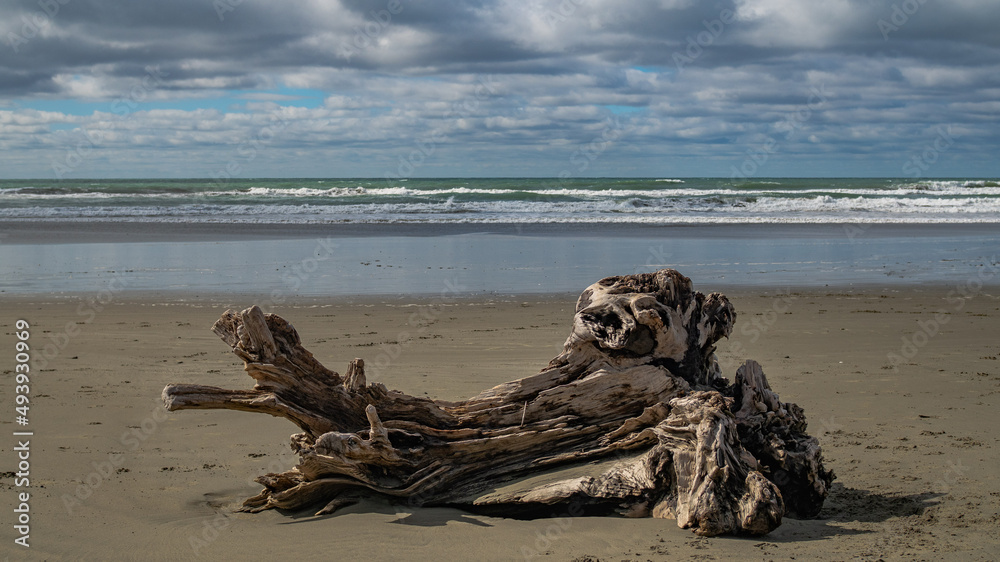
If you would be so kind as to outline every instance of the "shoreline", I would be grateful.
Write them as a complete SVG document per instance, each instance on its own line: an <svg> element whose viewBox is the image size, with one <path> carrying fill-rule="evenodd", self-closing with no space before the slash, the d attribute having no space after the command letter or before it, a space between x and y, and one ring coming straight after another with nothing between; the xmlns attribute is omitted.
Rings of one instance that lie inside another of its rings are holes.
<svg viewBox="0 0 1000 562"><path fill-rule="evenodd" d="M160 290L144 289L125 291L96 287L91 290L62 291L57 293L0 291L0 302L11 304L57 305L71 303L100 302L106 304L203 307L231 303L242 308L256 304L266 312L282 308L303 309L348 305L353 306L387 305L414 306L443 302L449 304L545 302L563 301L575 303L584 285L578 289L567 289L544 292L534 291L499 291L455 292L446 291L376 292L350 294L338 293L327 295L295 295L274 299L272 294L255 290L203 290L193 291L185 289ZM774 284L700 283L693 277L694 290L707 294L718 292L727 296L776 296L795 294L818 296L856 297L875 294L903 295L939 294L943 297L967 298L973 294L1000 297L1000 277L994 277L986 283L971 285L967 282L932 281L904 283L830 283L819 285Z"/></svg>
<svg viewBox="0 0 1000 562"><path fill-rule="evenodd" d="M441 303L448 305L509 304L562 302L575 303L580 291L568 290L545 292L471 292L464 293L444 292L437 294L424 292L314 295L297 295L275 302L265 293L250 291L200 291L196 293L184 290L165 291L143 290L124 292L99 290L90 292L32 293L0 293L0 299L11 305L64 305L69 303L102 302L107 305L213 308L228 305L244 307L258 304L268 312L272 309L316 309L340 306L420 306ZM694 290L707 295L716 291L730 297L759 297L793 295L816 297L860 298L871 295L911 296L938 295L943 299L950 296L965 298L982 295L992 298L1000 298L1000 278L974 287L939 281L903 284L859 283L855 284L799 285L786 284L767 286L750 284L700 283L692 278Z"/></svg>
<svg viewBox="0 0 1000 562"><path fill-rule="evenodd" d="M511 225L508 233L464 232L476 225L462 225L461 230L431 224L414 230L411 225L394 232L365 228L362 233L336 228L313 231L315 238L303 238L304 231L247 229L240 226L217 238L212 232L176 229L130 237L129 232L117 232L128 241L83 242L90 236L105 237L109 233L99 230L79 234L41 235L26 229L16 236L8 234L6 242L32 239L41 243L0 243L0 259L7 273L0 288L0 295L36 294L85 295L107 291L175 298L203 295L257 296L278 303L301 297L448 295L488 296L574 293L604 277L673 268L711 290L748 286L766 288L922 286L1000 283L1000 230L983 226L948 225L935 228L895 225L728 225L626 229L618 225L583 226L543 225L525 230L523 225ZM198 238L194 240L165 241L174 235Z"/></svg>
<svg viewBox="0 0 1000 562"><path fill-rule="evenodd" d="M993 223L912 223L900 224L878 223L733 223L712 224L682 223L662 225L615 223L316 223L305 224L103 221L66 221L0 220L0 244L11 245L110 243L199 242L306 239L321 237L347 238L398 237L427 237L481 234L487 235L564 237L599 236L620 238L649 237L667 237L685 239L712 239L741 238L764 239L777 237L826 238L857 237L872 238L954 236L996 236L1000 225Z"/></svg>

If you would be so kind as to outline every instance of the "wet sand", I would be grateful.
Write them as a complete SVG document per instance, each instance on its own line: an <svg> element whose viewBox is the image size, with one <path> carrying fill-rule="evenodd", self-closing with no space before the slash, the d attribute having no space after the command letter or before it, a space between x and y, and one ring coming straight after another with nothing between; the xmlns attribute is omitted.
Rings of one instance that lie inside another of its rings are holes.
<svg viewBox="0 0 1000 562"><path fill-rule="evenodd" d="M995 284L1000 282L1000 231L989 225L824 225L807 224L644 227L612 225L228 225L141 223L0 223L1 296L97 294L104 290L179 299L215 294L264 295L280 303L294 297L350 297L356 295L435 295L445 291L467 295L502 295L574 293L606 276L654 271L666 267L676 268L701 286L727 290L751 287L903 286L962 283L974 278Z"/></svg>
<svg viewBox="0 0 1000 562"><path fill-rule="evenodd" d="M718 238L843 238L974 236L997 237L996 225L968 223L948 224L807 223L685 224L654 225L607 223L550 223L528 224L484 223L310 223L298 224L210 222L164 222L77 220L0 220L0 242L7 244L76 244L80 243L210 241L299 239L325 237L443 236L447 235L480 234L574 237L599 235L605 237L675 238L699 240Z"/></svg>
<svg viewBox="0 0 1000 562"><path fill-rule="evenodd" d="M164 412L158 397L167 383L196 383L247 389L251 384L240 363L208 329L225 309L247 307L253 299L233 295L184 300L115 294L104 304L77 298L3 297L1 349L13 350L15 319L30 321L36 368L31 380L31 549L13 546L14 452L12 406L0 422L7 434L1 464L6 552L14 559L183 559L276 558L390 560L640 560L917 559L992 560L1000 546L1000 290L965 286L966 299L952 287L778 291L751 288L726 291L739 313L733 337L720 343L719 357L729 377L744 358L759 360L780 398L802 405L838 479L818 520L786 520L778 530L763 538L698 538L669 520L598 517L522 521L471 515L452 509L414 509L367 501L326 517L270 511L254 515L232 513L242 500L260 490L251 477L295 464L285 444L297 428L283 419L232 411ZM327 366L342 372L351 358L363 357L369 365L368 378L413 394L458 400L500 382L535 373L557 353L570 328L574 295L477 298L438 301L403 299L303 299L270 308L296 325L306 346ZM431 317L429 327L408 343L400 337L415 312ZM12 404L12 372L6 367L4 403ZM714 289L694 280L701 291Z"/></svg>

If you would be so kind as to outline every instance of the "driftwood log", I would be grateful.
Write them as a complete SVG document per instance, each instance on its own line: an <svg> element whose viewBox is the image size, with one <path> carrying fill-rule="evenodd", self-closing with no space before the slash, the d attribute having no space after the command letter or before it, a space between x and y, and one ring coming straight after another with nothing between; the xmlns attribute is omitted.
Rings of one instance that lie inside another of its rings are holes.
<svg viewBox="0 0 1000 562"><path fill-rule="evenodd" d="M730 334L737 314L724 295L695 293L690 280L673 270L603 279L586 289L578 300L572 330L561 353L538 374L496 386L460 403L416 397L365 382L363 360L354 359L343 376L324 367L303 347L295 329L283 319L253 306L241 312L227 311L213 329L243 361L255 384L252 390L228 390L202 385L167 385L162 394L167 409L233 409L285 417L302 429L290 439L301 461L286 473L261 475L262 493L243 502L243 511L321 507L318 514L329 513L366 495L387 497L414 505L453 506L476 512L525 518L557 514L608 513L676 519L679 526L703 535L763 535L776 528L785 514L809 517L817 515L835 475L824 468L818 440L806 434L804 411L795 404L780 402L757 362L749 361L739 368L731 385L722 375L714 354L716 341Z"/></svg>

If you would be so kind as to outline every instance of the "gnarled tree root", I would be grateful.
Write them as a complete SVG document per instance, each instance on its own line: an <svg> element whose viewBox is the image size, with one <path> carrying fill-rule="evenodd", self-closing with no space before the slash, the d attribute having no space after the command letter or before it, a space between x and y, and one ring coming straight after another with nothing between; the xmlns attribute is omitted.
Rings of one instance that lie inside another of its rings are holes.
<svg viewBox="0 0 1000 562"><path fill-rule="evenodd" d="M500 515L598 511L676 519L679 526L703 535L735 534L762 535L777 527L786 513L808 516L818 514L834 476L823 467L819 443L807 434L802 408L778 401L758 363L746 361L731 384L722 376L714 354L716 342L731 332L737 314L724 295L693 292L690 280L672 269L654 273L605 278L584 291L577 304L572 331L561 353L538 374L505 383L458 403L414 397L365 381L363 360L353 360L344 377L324 367L303 347L295 329L283 319L252 307L238 313L228 310L212 329L245 361L245 370L257 382L252 390L235 391L200 385L168 385L162 393L167 409L223 408L265 413L289 419L303 430L290 439L301 462L289 471L257 478L265 490L243 504L246 511L321 505L320 513L330 513L368 494L389 497L415 505L447 505ZM600 471L537 483L538 474L564 474L567 469L597 466Z"/></svg>

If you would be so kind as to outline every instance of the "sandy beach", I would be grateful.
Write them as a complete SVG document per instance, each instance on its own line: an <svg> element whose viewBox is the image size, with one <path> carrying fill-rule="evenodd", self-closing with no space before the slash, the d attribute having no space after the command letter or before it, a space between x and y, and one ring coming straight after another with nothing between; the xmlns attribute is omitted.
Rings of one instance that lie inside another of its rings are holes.
<svg viewBox="0 0 1000 562"><path fill-rule="evenodd" d="M819 519L786 520L766 538L698 538L669 520L592 517L524 521L473 515L446 508L411 508L367 501L326 517L312 517L312 512L236 514L233 508L261 488L250 480L262 472L288 469L295 461L285 443L296 428L285 420L231 411L164 411L159 393L167 383L203 383L229 388L250 388L241 363L208 329L225 309L252 305L252 297L222 296L180 301L117 294L105 305L76 298L17 297L4 299L3 348L14 349L14 320L28 320L35 349L44 356L31 380L31 549L12 553L32 559L105 559L110 551L132 559L287 557L381 560L489 560L864 559L994 559L1000 543L1000 438L996 433L1000 403L1000 291L991 288L942 286L877 289L726 290L739 315L733 335L719 347L719 356L727 376L747 357L760 361L781 399L802 405L837 479ZM342 372L354 356L369 362L369 379L412 394L459 400L500 382L535 373L558 351L570 328L575 294L437 299L301 299L271 308L297 326L305 344L326 366ZM415 311L433 319L419 338L399 345L399 337ZM2 480L8 507L15 501L14 474L6 472ZM16 431L11 415L2 421L7 431ZM14 466L7 448L2 466ZM694 281L702 292L714 289Z"/></svg>
<svg viewBox="0 0 1000 562"><path fill-rule="evenodd" d="M998 1L854 0L843 2L510 0L249 2L238 0L159 2L36 0L0 4L0 413L0 560L241 560L661 562L684 560L1000 561L1000 134Z"/></svg>

